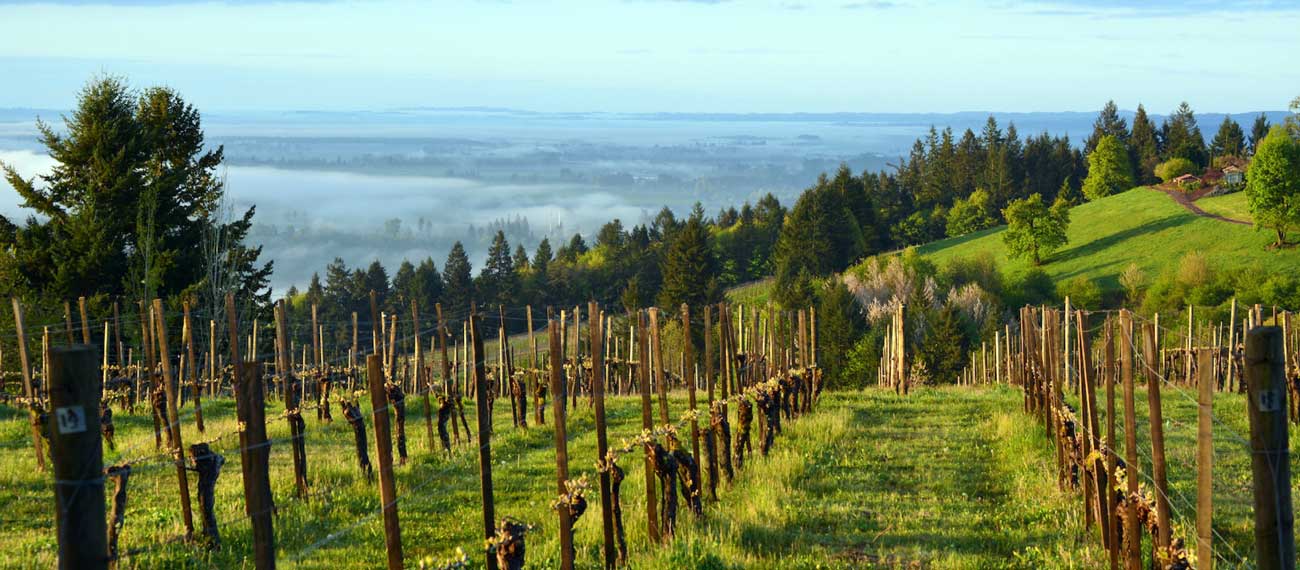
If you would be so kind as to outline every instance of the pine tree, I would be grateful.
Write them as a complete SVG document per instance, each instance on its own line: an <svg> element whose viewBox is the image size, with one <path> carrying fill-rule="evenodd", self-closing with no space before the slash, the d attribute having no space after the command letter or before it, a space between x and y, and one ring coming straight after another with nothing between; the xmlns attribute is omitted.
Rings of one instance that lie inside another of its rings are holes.
<svg viewBox="0 0 1300 570"><path fill-rule="evenodd" d="M1128 142L1130 135L1126 121L1119 114L1118 108L1114 101L1110 100L1104 106L1094 124L1093 131L1085 142L1085 153L1091 153L1103 137L1111 135L1122 142Z"/></svg>
<svg viewBox="0 0 1300 570"><path fill-rule="evenodd" d="M1095 200L1130 189L1134 185L1129 154L1123 142L1111 135L1106 135L1101 138L1093 152L1088 155L1088 175L1083 184L1083 193L1091 200Z"/></svg>
<svg viewBox="0 0 1300 570"><path fill-rule="evenodd" d="M543 238L537 247L531 262L532 267L536 273L545 274L549 265L552 260L553 255L550 243L548 238Z"/></svg>
<svg viewBox="0 0 1300 570"><path fill-rule="evenodd" d="M444 286L443 296L444 308L455 314L468 311L470 301L474 299L474 289L471 264L462 243L457 240L449 252L442 275Z"/></svg>
<svg viewBox="0 0 1300 570"><path fill-rule="evenodd" d="M198 112L171 89L152 88L136 94L120 79L105 77L93 80L79 93L77 109L66 119L62 131L38 121L41 142L59 166L38 179L23 179L12 167L2 164L5 178L18 193L23 205L36 213L21 227L0 216L0 249L13 250L12 267L23 282L18 287L61 298L100 293L167 297L194 292L205 284L238 294L242 303L258 303L270 300L265 285L271 266L257 262L261 249L243 245L251 223L253 209L232 218L220 205L224 190L216 169L222 161L222 148L207 149ZM209 278L220 276L220 284Z"/></svg>
<svg viewBox="0 0 1300 570"><path fill-rule="evenodd" d="M376 292L377 303L381 310L389 306L390 288L389 278L386 270L378 260L374 260L368 267L365 273L363 288L367 301L370 291Z"/></svg>
<svg viewBox="0 0 1300 570"><path fill-rule="evenodd" d="M679 231L675 232L661 263L662 284L658 296L658 305L671 309L683 303L698 306L719 300L715 297L718 268L709 241L709 235L700 210L690 216Z"/></svg>
<svg viewBox="0 0 1300 570"><path fill-rule="evenodd" d="M1225 115L1224 119L1211 143L1209 151L1211 157L1240 156L1244 154L1246 141L1244 132L1236 121Z"/></svg>
<svg viewBox="0 0 1300 570"><path fill-rule="evenodd" d="M1154 168L1160 161L1160 152L1156 127L1154 123L1148 116L1143 106L1139 104L1133 120L1133 126L1129 142L1133 167L1137 184L1154 184L1157 180L1154 173Z"/></svg>
<svg viewBox="0 0 1300 570"><path fill-rule="evenodd" d="M827 378L846 381L842 374L848 362L851 349L857 341L865 327L863 316L855 299L841 279L829 279L825 285L818 289L816 296L816 310L818 334L819 356L818 364L824 368Z"/></svg>
<svg viewBox="0 0 1300 570"><path fill-rule="evenodd" d="M1203 167L1207 165L1205 145L1203 137L1191 108L1187 103L1183 102L1166 121L1161 129L1165 132L1163 138L1165 147L1162 158L1166 160L1177 157L1188 159L1199 167Z"/></svg>
<svg viewBox="0 0 1300 570"><path fill-rule="evenodd" d="M426 257L416 269L416 281L419 292L418 302L422 312L425 307L432 308L440 301L444 287L441 276L432 257Z"/></svg>
<svg viewBox="0 0 1300 570"><path fill-rule="evenodd" d="M515 270L510 248L503 231L497 231L489 250L485 265L479 276L478 283L479 298L484 302L494 305L511 305L515 303L518 290L518 276Z"/></svg>
<svg viewBox="0 0 1300 570"><path fill-rule="evenodd" d="M1268 134L1270 129L1270 125L1266 115L1262 113L1257 116L1252 125L1249 142L1249 149L1251 156L1255 153L1259 145Z"/></svg>

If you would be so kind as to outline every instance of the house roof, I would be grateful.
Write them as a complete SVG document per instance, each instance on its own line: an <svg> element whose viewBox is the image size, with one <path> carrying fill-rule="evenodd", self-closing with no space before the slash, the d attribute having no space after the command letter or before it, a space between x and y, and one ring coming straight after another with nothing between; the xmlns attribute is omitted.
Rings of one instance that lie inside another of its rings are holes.
<svg viewBox="0 0 1300 570"><path fill-rule="evenodd" d="M1200 180L1195 175L1189 174L1183 174L1173 179L1173 182L1177 183Z"/></svg>
<svg viewBox="0 0 1300 570"><path fill-rule="evenodd" d="M1241 173L1245 171L1241 168L1240 168L1235 165L1229 165L1223 169L1224 174L1231 173Z"/></svg>

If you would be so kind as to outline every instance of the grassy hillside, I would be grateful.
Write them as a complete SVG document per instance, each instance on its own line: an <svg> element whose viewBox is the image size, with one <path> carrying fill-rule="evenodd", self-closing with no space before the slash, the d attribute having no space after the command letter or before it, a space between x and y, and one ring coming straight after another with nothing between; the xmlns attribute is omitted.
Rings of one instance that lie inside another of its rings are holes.
<svg viewBox="0 0 1300 570"><path fill-rule="evenodd" d="M1242 192L1220 196L1203 198L1195 203L1207 212L1233 219L1248 221L1252 221L1253 219L1249 210L1246 194Z"/></svg>
<svg viewBox="0 0 1300 570"><path fill-rule="evenodd" d="M1042 268L1057 282L1080 276L1094 280L1105 290L1120 290L1118 275L1131 263L1135 263L1149 275L1154 276L1177 264L1184 254L1194 251L1204 252L1213 267L1225 270L1270 266L1274 269L1300 273L1300 250L1292 249L1277 251L1266 249L1273 236L1248 226L1227 223L1194 215L1160 192L1143 187L1072 208L1067 245L1044 260ZM1029 261L1008 259L1002 239L1003 226L970 235L933 242L919 248L921 254L939 264L983 252L990 252L1005 271L1011 273L1031 267ZM1244 209L1244 195L1237 194L1198 202L1208 211L1240 218Z"/></svg>

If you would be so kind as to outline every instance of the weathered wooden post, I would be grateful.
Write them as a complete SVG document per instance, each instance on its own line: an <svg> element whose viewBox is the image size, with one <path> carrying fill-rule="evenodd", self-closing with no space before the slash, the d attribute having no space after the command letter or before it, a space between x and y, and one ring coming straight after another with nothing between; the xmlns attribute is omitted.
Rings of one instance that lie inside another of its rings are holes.
<svg viewBox="0 0 1300 570"><path fill-rule="evenodd" d="M598 465L604 465L608 458L608 442L605 403L605 356L602 344L607 342L605 336L605 322L597 305L594 301L589 304L588 312L590 340L589 347L592 363L592 387L597 443ZM609 569L616 567L617 555L613 523L612 486L610 470L601 468L599 474L599 481L601 501L604 568ZM556 341L553 336L551 351L555 352ZM552 366L556 358L552 355ZM533 330L530 324L530 337ZM553 323L550 330L555 331Z"/></svg>
<svg viewBox="0 0 1300 570"><path fill-rule="evenodd" d="M162 369L162 383L166 398L167 427L172 435L170 441L176 464L183 518L185 527L185 536L187 540L193 536L193 520L188 480L184 457L179 418L177 412L177 395L172 373L163 308L161 298L153 301L156 337Z"/></svg>
<svg viewBox="0 0 1300 570"><path fill-rule="evenodd" d="M292 370L287 342L287 318L282 300L275 308L276 342L279 347L281 378L284 393L285 413L290 428L292 453L294 465L296 496L301 499L309 498L307 478L307 466L305 452L305 423L301 416L299 392L294 389L295 376Z"/></svg>
<svg viewBox="0 0 1300 570"><path fill-rule="evenodd" d="M1120 352L1123 389L1126 459L1126 477L1128 496L1136 496L1139 491L1139 479L1138 474L1140 467L1137 457L1135 391L1132 360L1134 343L1132 315L1126 309L1120 312L1121 323ZM1137 519L1137 506L1135 501L1127 501L1127 510L1124 520L1125 524L1126 566L1128 570L1141 570L1141 537Z"/></svg>
<svg viewBox="0 0 1300 570"><path fill-rule="evenodd" d="M642 422L643 430L650 431L654 429L650 390L649 351L646 332L645 312L637 310L637 335L639 363L638 370L642 408ZM660 543L659 522L656 495L656 483L653 453L648 445L645 449L646 511L648 521L647 536L651 544Z"/></svg>
<svg viewBox="0 0 1300 570"><path fill-rule="evenodd" d="M473 304L471 303L468 326L473 350L473 368L476 399L478 435L480 444L479 451L480 479L482 502L482 510L485 540L490 540L496 535L492 478L491 449L491 421L488 394L486 362L481 332L481 322ZM488 570L498 570L497 559L491 552L487 552L485 565Z"/></svg>
<svg viewBox="0 0 1300 570"><path fill-rule="evenodd" d="M567 497L568 463L565 408L568 404L564 399L558 399L553 415L554 421L554 440L556 456L558 494L562 497ZM561 502L556 505L559 522L559 533L562 570L572 570L574 562L574 551L571 514L568 505ZM558 325L552 320L548 324L550 355L549 381L553 392L558 391L563 378L563 359L561 353L561 344Z"/></svg>
<svg viewBox="0 0 1300 570"><path fill-rule="evenodd" d="M372 354L367 357L368 383L372 406L372 421L376 436L376 455L379 465L379 476L381 503L384 520L385 542L388 570L396 570L402 568L402 549L392 462L392 439L389 416L390 405L385 388L385 379L380 356Z"/></svg>
<svg viewBox="0 0 1300 570"><path fill-rule="evenodd" d="M1259 570L1289 570L1295 568L1294 522L1291 488L1286 372L1283 367L1283 347L1281 329L1275 326L1257 326L1246 333L1245 377L1248 387L1248 410L1250 419L1254 494L1256 560Z"/></svg>
<svg viewBox="0 0 1300 570"><path fill-rule="evenodd" d="M247 465L242 472L247 479L244 484L246 508L250 517L253 538L255 567L260 570L266 570L275 568L275 541L273 529L273 521L275 508L269 481L269 466L270 446L267 440L264 395L261 373L262 365L260 361L236 362L236 374L240 381L235 384L237 402L244 424L245 444L241 448L241 464Z"/></svg>
<svg viewBox="0 0 1300 570"><path fill-rule="evenodd" d="M99 431L99 407L102 390L92 347L82 346L51 348L47 382L51 409L47 426L55 479L56 521L58 536L60 569L105 569L108 563L101 439Z"/></svg>
<svg viewBox="0 0 1300 570"><path fill-rule="evenodd" d="M660 338L660 329L658 319L659 312L657 307L652 307L648 309L650 321L650 336L652 355L654 363L654 373L659 403L659 412L661 424L668 426L671 422L668 410L667 391L667 381L663 359L663 353Z"/></svg>
<svg viewBox="0 0 1300 570"><path fill-rule="evenodd" d="M189 376L195 410L195 419L197 428L200 433L204 433L205 427L202 413L201 396L197 363L195 359L194 336L190 313L190 304L188 299L183 302L183 337L182 341L186 346L188 366L184 369Z"/></svg>
<svg viewBox="0 0 1300 570"><path fill-rule="evenodd" d="M1149 411L1149 427L1151 435L1152 455L1152 480L1155 487L1155 498L1157 510L1157 532L1155 538L1157 551L1167 551L1171 544L1171 515L1169 503L1163 428L1163 415L1161 401L1161 380L1154 364L1157 354L1154 337L1154 327L1148 325L1143 327L1144 333L1144 361L1146 370ZM1190 349L1187 354L1189 373L1191 369Z"/></svg>
<svg viewBox="0 0 1300 570"><path fill-rule="evenodd" d="M1200 570L1213 570L1212 517L1212 504L1213 484L1212 475L1213 453L1212 431L1213 423L1212 408L1215 383L1211 352L1203 349L1198 356L1199 387L1198 410L1197 475L1197 496L1196 517L1197 539L1196 559Z"/></svg>
<svg viewBox="0 0 1300 570"><path fill-rule="evenodd" d="M28 351L22 307L17 297L11 297L13 310L24 390L24 395L27 400L27 405L31 429L33 449L35 453L37 467L39 471L45 471L45 455L42 451L42 440L38 426L38 414L36 405L37 393L34 388ZM94 409L98 410L98 401L96 401Z"/></svg>

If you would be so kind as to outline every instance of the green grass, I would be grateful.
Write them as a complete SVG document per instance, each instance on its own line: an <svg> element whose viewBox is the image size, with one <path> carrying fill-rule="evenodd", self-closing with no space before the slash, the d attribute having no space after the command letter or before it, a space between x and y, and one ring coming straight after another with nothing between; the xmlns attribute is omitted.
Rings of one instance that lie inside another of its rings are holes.
<svg viewBox="0 0 1300 570"><path fill-rule="evenodd" d="M764 306L772 299L775 283L775 278L766 278L736 286L726 291L726 297L731 303L747 306Z"/></svg>
<svg viewBox="0 0 1300 570"><path fill-rule="evenodd" d="M1253 221L1245 192L1237 192L1230 194L1204 198L1196 201L1197 205L1208 213L1219 215L1232 219L1247 221Z"/></svg>
<svg viewBox="0 0 1300 570"><path fill-rule="evenodd" d="M1066 246L1044 259L1043 269L1057 282L1081 276L1094 280L1106 291L1121 290L1118 277L1130 263L1135 264L1152 277L1177 264L1184 254L1195 251L1204 253L1213 267L1228 270L1267 266L1273 271L1300 272L1300 249L1268 250L1273 237L1270 233L1257 231L1252 227L1226 223L1193 215L1160 192L1143 187L1073 208ZM995 258L1004 272L1013 273L1030 267L1030 262L1023 259L1009 260L1002 239L1003 226L968 235L938 241L919 247L921 254L937 263L987 252ZM1219 204L1234 207L1237 196L1221 198Z"/></svg>
<svg viewBox="0 0 1300 570"><path fill-rule="evenodd" d="M883 391L827 394L817 412L788 425L770 457L752 462L698 522L683 510L677 540L667 547L650 547L645 540L643 465L636 453L622 462L628 473L622 492L632 568L846 568L917 562L932 568L1096 568L1101 558L1094 540L1082 537L1076 499L1056 489L1050 450L1037 427L1020 413L1019 394L1011 390L923 389L905 400ZM275 520L278 554L282 568L374 568L382 559L383 539L377 485L359 475L351 445L352 434L336 408L332 425L308 417L308 459L313 498L306 502L292 500L292 469L288 446L280 440L271 449L271 487L280 510ZM250 531L242 519L242 491L234 437L213 444L228 459L217 487L216 503L224 545L215 553L172 541L181 531L174 470L165 462L143 467L131 476L129 508L120 545L134 554L123 561L123 568L249 568ZM409 567L424 557L447 558L460 546L476 560L481 544L477 457L463 445L451 459L426 451L420 404L412 399L408 424L412 461L396 469L404 550ZM557 567L556 521L548 505L556 493L551 428L511 429L505 404L498 405L493 446L497 516L512 516L537 525L528 539L529 568ZM49 475L36 472L22 412L0 407L0 502L7 506L0 532L1 567L51 567L56 549ZM569 424L572 475L594 474L595 445L591 411L579 405ZM600 561L599 495L593 488L590 508L577 525L578 567L595 569ZM148 416L118 414L119 447L130 457L153 454ZM615 442L639 432L639 405L635 399L615 398L610 405L611 439ZM232 406L224 401L204 402L210 435L233 429ZM269 435L278 440L288 436L284 421L272 421ZM201 440L191 421L185 421L185 441ZM678 394L671 405L680 412L686 404Z"/></svg>

